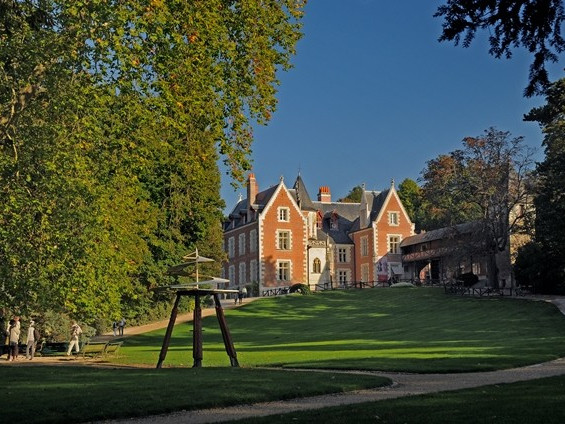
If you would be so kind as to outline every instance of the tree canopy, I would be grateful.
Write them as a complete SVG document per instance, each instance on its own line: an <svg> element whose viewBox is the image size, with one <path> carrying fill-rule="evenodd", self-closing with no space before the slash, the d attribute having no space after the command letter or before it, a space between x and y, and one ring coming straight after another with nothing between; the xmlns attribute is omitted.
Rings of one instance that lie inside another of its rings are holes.
<svg viewBox="0 0 565 424"><path fill-rule="evenodd" d="M219 195L220 175L217 163L222 158L236 182L249 168L253 123L267 123L276 107L277 72L291 68L290 60L300 35L300 19L305 1L214 0L185 2L169 0L93 0L85 3L72 0L0 1L0 224L0 303L23 315L54 309L91 323L124 315L137 318L151 314L158 296L149 290L168 282L163 271L196 246L205 255L222 261L221 226L223 203Z"/></svg>
<svg viewBox="0 0 565 424"><path fill-rule="evenodd" d="M538 122L544 134L543 144L545 152L545 159L537 165L538 183L538 188L535 200L535 238L543 253L543 261L537 264L538 274L543 276L538 282L538 288L547 292L565 292L565 222L563 218L565 214L565 131L563 117L565 113L565 78L553 83L547 92L545 105L534 109L526 116L526 120Z"/></svg>
<svg viewBox="0 0 565 424"><path fill-rule="evenodd" d="M508 248L510 234L522 226L527 213L532 211L526 207L531 198L530 185L533 162L533 150L524 144L522 137L511 137L510 133L489 128L480 136L463 138L463 148L429 161L422 173L424 201L429 208L428 212L430 220L435 227L450 226L470 221L480 222L482 229L478 235L482 240L480 250L491 255L489 275L492 285L496 287L497 269L494 255Z"/></svg>
<svg viewBox="0 0 565 424"><path fill-rule="evenodd" d="M562 26L565 16L562 0L448 0L444 5L440 6L434 16L443 18L443 30L439 41L453 41L457 46L461 43L463 47L469 47L479 30L487 30L489 35L490 54L497 58L512 56L513 49L523 47L534 56L530 67L529 82L524 92L527 97L544 92L550 82L546 66L547 62L557 62L560 54L565 50L565 41L561 34Z"/></svg>

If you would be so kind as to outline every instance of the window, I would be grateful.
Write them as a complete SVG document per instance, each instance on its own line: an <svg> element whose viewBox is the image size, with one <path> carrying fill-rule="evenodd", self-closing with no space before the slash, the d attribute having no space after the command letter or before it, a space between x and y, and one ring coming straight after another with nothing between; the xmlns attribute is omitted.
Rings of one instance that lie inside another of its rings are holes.
<svg viewBox="0 0 565 424"><path fill-rule="evenodd" d="M396 235L389 235L388 238L389 250L388 248L389 253L395 254L400 253L400 247L399 249L400 241L400 236Z"/></svg>
<svg viewBox="0 0 565 424"><path fill-rule="evenodd" d="M338 262L341 263L346 263L348 262L347 257L347 249L345 248L338 248Z"/></svg>
<svg viewBox="0 0 565 424"><path fill-rule="evenodd" d="M257 261L255 260L251 260L250 263L250 282L257 282L258 280L257 275L258 277L257 270Z"/></svg>
<svg viewBox="0 0 565 424"><path fill-rule="evenodd" d="M389 221L389 225L396 226L400 225L399 224L399 213L397 212L390 212L388 213Z"/></svg>
<svg viewBox="0 0 565 424"><path fill-rule="evenodd" d="M368 256L368 238L366 237L362 237L361 240L361 255L364 256Z"/></svg>
<svg viewBox="0 0 565 424"><path fill-rule="evenodd" d="M252 252L256 252L257 250L257 230L253 229L255 230L251 230L249 236L249 251Z"/></svg>
<svg viewBox="0 0 565 424"><path fill-rule="evenodd" d="M246 246L246 238L245 234L240 234L239 237L238 243L239 255L243 255L245 254Z"/></svg>
<svg viewBox="0 0 565 424"><path fill-rule="evenodd" d="M231 265L228 270L228 279L230 280L230 284L234 285L235 283L235 266L233 265Z"/></svg>
<svg viewBox="0 0 565 424"><path fill-rule="evenodd" d="M282 250L290 250L291 246L290 243L291 239L291 235L290 231L285 231L279 230L277 233L277 249Z"/></svg>
<svg viewBox="0 0 565 424"><path fill-rule="evenodd" d="M279 207L278 210L278 221L281 222L288 222L289 220L289 208L285 207Z"/></svg>
<svg viewBox="0 0 565 424"><path fill-rule="evenodd" d="M361 267L361 281L364 282L368 282L369 280L369 265L367 264L362 264Z"/></svg>
<svg viewBox="0 0 565 424"><path fill-rule="evenodd" d="M340 285L344 285L348 282L349 278L349 271L347 270L338 270L338 281Z"/></svg>
<svg viewBox="0 0 565 424"><path fill-rule="evenodd" d="M246 264L244 263L240 263L239 266L239 277L238 284L241 285L246 284Z"/></svg>
<svg viewBox="0 0 565 424"><path fill-rule="evenodd" d="M315 258L313 262L313 273L317 273L317 274L321 273L321 261L319 258Z"/></svg>
<svg viewBox="0 0 565 424"><path fill-rule="evenodd" d="M290 265L291 265L290 261L278 261L277 264L277 280L280 281L290 281Z"/></svg>
<svg viewBox="0 0 565 424"><path fill-rule="evenodd" d="M235 255L235 242L234 237L230 237L228 240L228 256L229 258L233 258Z"/></svg>

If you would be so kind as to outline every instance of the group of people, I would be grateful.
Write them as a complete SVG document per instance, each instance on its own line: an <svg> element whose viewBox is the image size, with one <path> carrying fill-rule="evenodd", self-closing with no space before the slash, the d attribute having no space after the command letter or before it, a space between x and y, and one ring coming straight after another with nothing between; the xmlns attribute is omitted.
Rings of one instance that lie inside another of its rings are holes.
<svg viewBox="0 0 565 424"><path fill-rule="evenodd" d="M238 292L236 297L235 298L235 304L237 304L239 300L239 303L242 304L242 302L243 298L247 296L247 289L244 285L244 287L238 287Z"/></svg>
<svg viewBox="0 0 565 424"><path fill-rule="evenodd" d="M112 323L113 335L115 336L119 336L117 335L123 336L124 332L124 328L126 324L126 322L124 318L120 318L122 319L119 321L115 321Z"/></svg>
<svg viewBox="0 0 565 424"><path fill-rule="evenodd" d="M20 316L14 316L9 322L7 328L2 327L2 340L4 341L4 345L8 345L8 354L7 361L13 361L17 359L19 355L19 343L21 332ZM27 333L26 348L26 359L31 360L34 358L37 342L40 341L40 335L38 330L36 329L34 320L30 320Z"/></svg>

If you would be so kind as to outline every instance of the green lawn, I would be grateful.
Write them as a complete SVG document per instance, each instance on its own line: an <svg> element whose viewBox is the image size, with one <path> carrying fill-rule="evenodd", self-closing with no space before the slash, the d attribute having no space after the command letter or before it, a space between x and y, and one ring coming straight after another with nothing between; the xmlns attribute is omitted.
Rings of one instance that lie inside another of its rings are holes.
<svg viewBox="0 0 565 424"><path fill-rule="evenodd" d="M266 423L272 424L293 423L357 424L370 423L396 424L425 423L441 424L478 423L522 424L528 423L561 424L565 422L565 376L561 376L524 382L489 386L453 392L448 392L383 401L328 408L317 410L270 416L262 418L241 420L236 422L253 424Z"/></svg>
<svg viewBox="0 0 565 424"><path fill-rule="evenodd" d="M491 370L533 364L565 356L565 317L552 304L507 298L471 298L445 295L442 289L373 289L327 292L310 296L292 296L260 299L241 308L225 311L240 363L246 367L267 366L405 371L418 372L458 372ZM163 330L126 339L119 362L156 365L164 334ZM192 323L176 326L164 366L192 366ZM216 318L212 316L204 319L204 366L229 366Z"/></svg>
<svg viewBox="0 0 565 424"><path fill-rule="evenodd" d="M291 398L347 391L390 384L388 379L367 375L333 374L314 372L293 372L281 370L238 369L232 368L168 369L105 369L90 367L62 366L20 366L16 365L0 366L0 379L5 383L3 393L0 397L0 422L43 423L80 422L112 418L142 416L168 412Z"/></svg>
<svg viewBox="0 0 565 424"><path fill-rule="evenodd" d="M170 350L162 370L155 369L165 330L127 338L115 362L130 364L147 364L149 368L125 369L105 369L86 367L28 366L16 363L0 366L0 379L5 382L4 396L0 397L0 415L5 421L45 422L84 421L133 416L331 393L382 385L389 381L373 376L257 369L265 365L273 366L435 372L490 370L532 364L565 356L565 318L552 304L505 298L480 299L446 296L441 289L367 289L261 299L237 309L225 311L242 369L230 368L215 316L204 319L204 368L192 369L192 325L184 323L175 328ZM353 422L373 421L390 422L540 422L565 422L562 412L551 415L539 412L539 406L555 409L556 401L563 405L564 377L512 385L508 385L340 408L336 410L297 414L310 422ZM525 420L494 420L492 415L517 417ZM284 422L295 422L294 416L281 418ZM551 421L556 415L561 420Z"/></svg>

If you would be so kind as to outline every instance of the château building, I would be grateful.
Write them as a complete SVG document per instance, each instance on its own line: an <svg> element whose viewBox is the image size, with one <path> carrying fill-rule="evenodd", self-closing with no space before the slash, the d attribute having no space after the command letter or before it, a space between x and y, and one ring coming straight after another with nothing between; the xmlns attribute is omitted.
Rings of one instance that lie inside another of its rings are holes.
<svg viewBox="0 0 565 424"><path fill-rule="evenodd" d="M278 184L261 191L254 174L249 174L247 182L247 198L239 200L224 223L224 246L228 260L223 266L223 274L230 282L230 287L242 287L255 288L260 296L274 290L285 289L294 284L300 283L308 285L311 289L336 287L353 282L385 282L392 278L403 274L400 251L400 244L403 239L414 234L414 226L405 210L392 182L389 188L380 192L363 189L360 203L332 202L330 187L323 186L318 189L317 200L312 200L299 174L292 188L287 188L282 177Z"/></svg>

